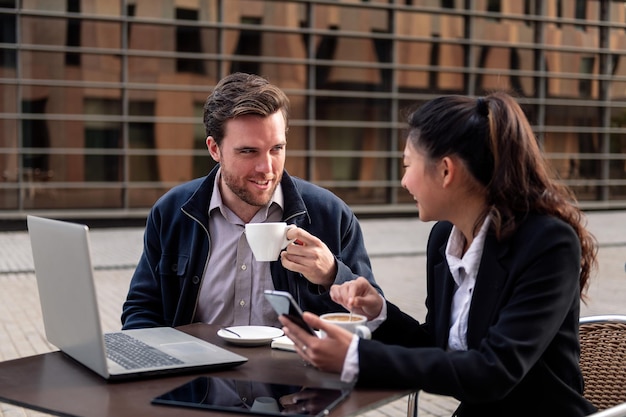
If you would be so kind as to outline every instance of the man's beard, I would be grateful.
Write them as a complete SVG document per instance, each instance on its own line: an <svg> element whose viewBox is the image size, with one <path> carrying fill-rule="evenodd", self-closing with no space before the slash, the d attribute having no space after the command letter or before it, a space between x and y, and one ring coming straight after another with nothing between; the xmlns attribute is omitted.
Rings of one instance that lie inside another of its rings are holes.
<svg viewBox="0 0 626 417"><path fill-rule="evenodd" d="M239 185L239 178L230 176L229 173L222 170L221 175L223 183L239 198L247 204L252 206L261 207L265 206L270 202L277 187L283 175L280 175L273 183L273 187L266 193L264 193L260 196L251 192L245 186Z"/></svg>

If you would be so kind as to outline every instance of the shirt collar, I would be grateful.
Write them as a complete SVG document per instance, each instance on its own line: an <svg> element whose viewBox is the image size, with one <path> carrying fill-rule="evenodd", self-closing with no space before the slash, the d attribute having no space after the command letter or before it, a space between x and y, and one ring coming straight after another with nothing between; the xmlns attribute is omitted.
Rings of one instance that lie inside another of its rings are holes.
<svg viewBox="0 0 626 417"><path fill-rule="evenodd" d="M453 226L446 248L446 257L450 269L453 273L455 280L458 275L456 271L463 269L467 275L472 276L476 274L478 269L484 246L485 239L488 231L491 218L489 214L485 219L478 234L476 235L466 253L462 255L462 251L465 244L465 238L457 227Z"/></svg>

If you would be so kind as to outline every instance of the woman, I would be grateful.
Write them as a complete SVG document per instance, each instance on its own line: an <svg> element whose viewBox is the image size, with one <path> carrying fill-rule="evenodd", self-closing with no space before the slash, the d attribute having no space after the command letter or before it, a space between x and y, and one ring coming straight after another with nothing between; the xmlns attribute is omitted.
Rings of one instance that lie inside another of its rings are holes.
<svg viewBox="0 0 626 417"><path fill-rule="evenodd" d="M437 220L430 234L427 250L427 317L421 324L384 299L363 278L331 288L331 298L352 311L366 315L375 329L372 340L361 340L346 331L322 322L317 316L306 312L305 319L312 326L324 330L328 336L322 340L306 334L285 317L281 317L285 333L295 342L299 355L322 370L340 373L344 381L355 378L358 385L421 390L454 397L461 401L456 416L585 416L596 410L582 395L583 381L579 367L578 308L596 264L596 242L583 225L583 216L568 189L552 180L531 128L518 103L506 93L497 92L480 99L451 95L429 101L409 116L409 130L404 155L405 172L401 183L416 200L421 221Z"/></svg>

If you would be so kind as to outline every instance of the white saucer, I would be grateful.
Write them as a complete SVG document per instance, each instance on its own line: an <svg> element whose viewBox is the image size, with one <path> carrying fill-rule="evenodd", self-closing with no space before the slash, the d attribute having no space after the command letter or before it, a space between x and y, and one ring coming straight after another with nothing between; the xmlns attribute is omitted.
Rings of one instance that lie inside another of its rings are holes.
<svg viewBox="0 0 626 417"><path fill-rule="evenodd" d="M270 343L273 339L281 336L284 334L282 330L274 327L264 326L232 326L225 329L220 329L217 333L218 336L227 341L234 344L254 346L252 345L261 345ZM234 334L226 330L229 330L236 333ZM236 336L237 333L240 337Z"/></svg>

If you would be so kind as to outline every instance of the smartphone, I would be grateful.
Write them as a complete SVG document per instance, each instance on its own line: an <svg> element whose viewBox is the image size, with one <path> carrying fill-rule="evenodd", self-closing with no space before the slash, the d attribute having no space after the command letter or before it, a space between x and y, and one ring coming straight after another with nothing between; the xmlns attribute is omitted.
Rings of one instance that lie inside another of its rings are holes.
<svg viewBox="0 0 626 417"><path fill-rule="evenodd" d="M266 298L270 303L279 316L284 315L288 317L293 322L312 335L317 335L313 329L305 322L302 316L303 312L290 293L285 291L265 290L264 294Z"/></svg>

